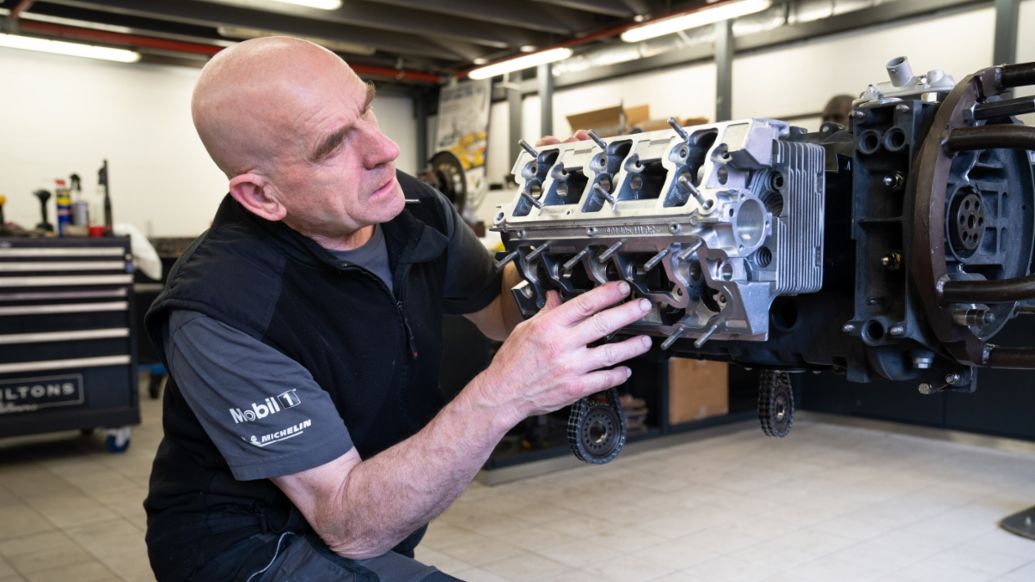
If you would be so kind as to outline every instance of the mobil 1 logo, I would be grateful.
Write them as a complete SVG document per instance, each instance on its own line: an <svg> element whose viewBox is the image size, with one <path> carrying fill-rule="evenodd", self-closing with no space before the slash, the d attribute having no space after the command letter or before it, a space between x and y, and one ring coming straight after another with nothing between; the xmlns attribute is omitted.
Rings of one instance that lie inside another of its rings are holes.
<svg viewBox="0 0 1035 582"><path fill-rule="evenodd" d="M12 378L0 380L0 414L23 413L51 407L80 405L84 403L83 375L79 374L62 375L41 377Z"/></svg>
<svg viewBox="0 0 1035 582"><path fill-rule="evenodd" d="M251 422L262 419L288 408L292 408L301 404L301 400L297 393L296 389L291 389L277 395L269 397L258 403L254 402L243 408L230 408L229 411L235 424Z"/></svg>

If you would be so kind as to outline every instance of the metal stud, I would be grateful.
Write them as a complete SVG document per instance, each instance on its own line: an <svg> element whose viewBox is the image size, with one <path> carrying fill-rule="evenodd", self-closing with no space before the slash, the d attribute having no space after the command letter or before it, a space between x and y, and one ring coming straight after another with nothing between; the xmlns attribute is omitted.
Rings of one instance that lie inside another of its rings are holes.
<svg viewBox="0 0 1035 582"><path fill-rule="evenodd" d="M675 117L671 117L667 120L669 124L682 140L687 141L689 140L689 135L680 125L678 121Z"/></svg>
<svg viewBox="0 0 1035 582"><path fill-rule="evenodd" d="M583 259L589 251L589 247L584 248L562 265L563 272L569 272Z"/></svg>
<svg viewBox="0 0 1035 582"><path fill-rule="evenodd" d="M694 341L694 348L700 349L708 340L719 328L720 322L715 322L712 326L699 337Z"/></svg>
<svg viewBox="0 0 1035 582"><path fill-rule="evenodd" d="M592 130L588 130L587 133L597 146L604 150L608 149L607 148L607 143L598 135Z"/></svg>
<svg viewBox="0 0 1035 582"><path fill-rule="evenodd" d="M519 253L517 250L516 250L509 253L495 263L495 267L497 271L501 271L508 263L516 259Z"/></svg>
<svg viewBox="0 0 1035 582"><path fill-rule="evenodd" d="M534 158L538 158L538 151L531 146L527 141L522 139L518 141L520 146L521 147Z"/></svg>
<svg viewBox="0 0 1035 582"><path fill-rule="evenodd" d="M687 329L684 325L677 325L676 330L665 339L660 346L661 350L668 350L675 342L677 340L686 333Z"/></svg>
<svg viewBox="0 0 1035 582"><path fill-rule="evenodd" d="M687 260L696 252L703 246L703 242L699 239L697 239L686 248L681 251L677 256L678 259L683 260Z"/></svg>
<svg viewBox="0 0 1035 582"><path fill-rule="evenodd" d="M621 240L616 242L607 249L597 258L598 262L602 264L607 262L624 244L624 241Z"/></svg>
<svg viewBox="0 0 1035 582"><path fill-rule="evenodd" d="M644 271L645 273L650 271L662 261L670 252L669 248L664 248L648 260L644 265Z"/></svg>
<svg viewBox="0 0 1035 582"><path fill-rule="evenodd" d="M593 191L603 198L608 201L613 209L617 206L617 199L610 193L605 189L597 182L593 187Z"/></svg>
<svg viewBox="0 0 1035 582"><path fill-rule="evenodd" d="M521 194L524 197L535 207L540 209L543 207L543 203L527 191L522 191Z"/></svg>
<svg viewBox="0 0 1035 582"><path fill-rule="evenodd" d="M713 203L711 200L706 199L697 187L693 183L685 173L679 176L677 183L682 189L690 193L704 210L708 210L712 207Z"/></svg>
<svg viewBox="0 0 1035 582"><path fill-rule="evenodd" d="M530 261L534 261L546 251L549 247L551 243L548 241L537 247L526 256L526 260Z"/></svg>

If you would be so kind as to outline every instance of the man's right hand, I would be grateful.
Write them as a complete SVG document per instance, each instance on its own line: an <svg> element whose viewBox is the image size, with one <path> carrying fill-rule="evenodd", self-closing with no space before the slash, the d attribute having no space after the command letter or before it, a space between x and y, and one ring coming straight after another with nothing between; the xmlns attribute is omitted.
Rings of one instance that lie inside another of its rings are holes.
<svg viewBox="0 0 1035 582"><path fill-rule="evenodd" d="M621 384L629 378L630 371L627 367L614 365L647 352L652 344L648 336L638 336L614 343L606 343L592 347L588 345L644 317L650 311L650 302L644 298L614 306L629 295L629 285L624 282L611 282L585 293L563 304L555 291L548 292L546 306L532 318L518 325L499 351L489 367L475 381L485 402L489 403L511 427L529 416L554 411L583 397Z"/></svg>

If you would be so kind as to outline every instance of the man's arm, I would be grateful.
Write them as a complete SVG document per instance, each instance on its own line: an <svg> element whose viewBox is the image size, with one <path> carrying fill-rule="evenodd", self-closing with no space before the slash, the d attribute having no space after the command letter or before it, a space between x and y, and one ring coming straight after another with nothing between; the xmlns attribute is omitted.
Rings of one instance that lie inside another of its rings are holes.
<svg viewBox="0 0 1035 582"><path fill-rule="evenodd" d="M474 323L484 335L492 339L503 341L523 319L516 301L511 292L512 287L521 282L521 277L515 265L511 262L506 265L503 271L500 294L486 307L476 312L464 316Z"/></svg>
<svg viewBox="0 0 1035 582"><path fill-rule="evenodd" d="M477 377L423 429L410 438L364 461L354 450L315 469L272 479L298 508L329 547L344 557L361 559L381 555L448 507L470 482L504 434L524 418L556 410L580 398L623 383L630 375L629 368L611 366L648 351L651 340L643 336L593 347L588 345L645 316L650 303L642 299L611 307L629 294L629 286L623 282L604 285L563 304L552 291L545 308L530 320L520 323L498 352L491 365Z"/></svg>

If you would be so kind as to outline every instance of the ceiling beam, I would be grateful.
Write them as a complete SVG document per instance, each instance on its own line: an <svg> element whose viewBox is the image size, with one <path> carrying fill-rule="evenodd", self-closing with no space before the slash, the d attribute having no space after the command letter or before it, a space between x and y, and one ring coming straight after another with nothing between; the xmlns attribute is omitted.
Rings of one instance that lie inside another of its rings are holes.
<svg viewBox="0 0 1035 582"><path fill-rule="evenodd" d="M389 52L448 60L455 60L460 56L442 46L432 46L412 34L400 34L373 30L332 22L226 6L215 9L209 4L185 0L175 2L155 0L106 0L102 3L98 2L77 0L47 0L52 4L99 10L106 12L212 27L221 26L249 28L299 36L307 36L365 45Z"/></svg>
<svg viewBox="0 0 1035 582"><path fill-rule="evenodd" d="M420 10L398 10L390 6L373 3L345 1L340 8L330 11L273 3L268 6L263 6L262 10L282 14L293 15L394 32L410 34L420 33L425 36L442 36L497 48L516 47L527 44L540 45L551 40L540 33L508 26L490 25L465 18L462 13L448 16ZM255 6L239 0L180 0L174 4L181 5L198 3L206 5L209 10L246 6L251 10L258 10Z"/></svg>
<svg viewBox="0 0 1035 582"><path fill-rule="evenodd" d="M636 14L621 0L533 0L538 3L551 4L557 6L593 13L623 18L632 18Z"/></svg>
<svg viewBox="0 0 1035 582"><path fill-rule="evenodd" d="M460 14L469 19L563 35L569 35L594 28L598 25L592 16L582 12L551 6L544 6L540 9L530 9L529 3L524 0L493 0L489 2L474 2L470 0L376 0L378 3L450 15Z"/></svg>

